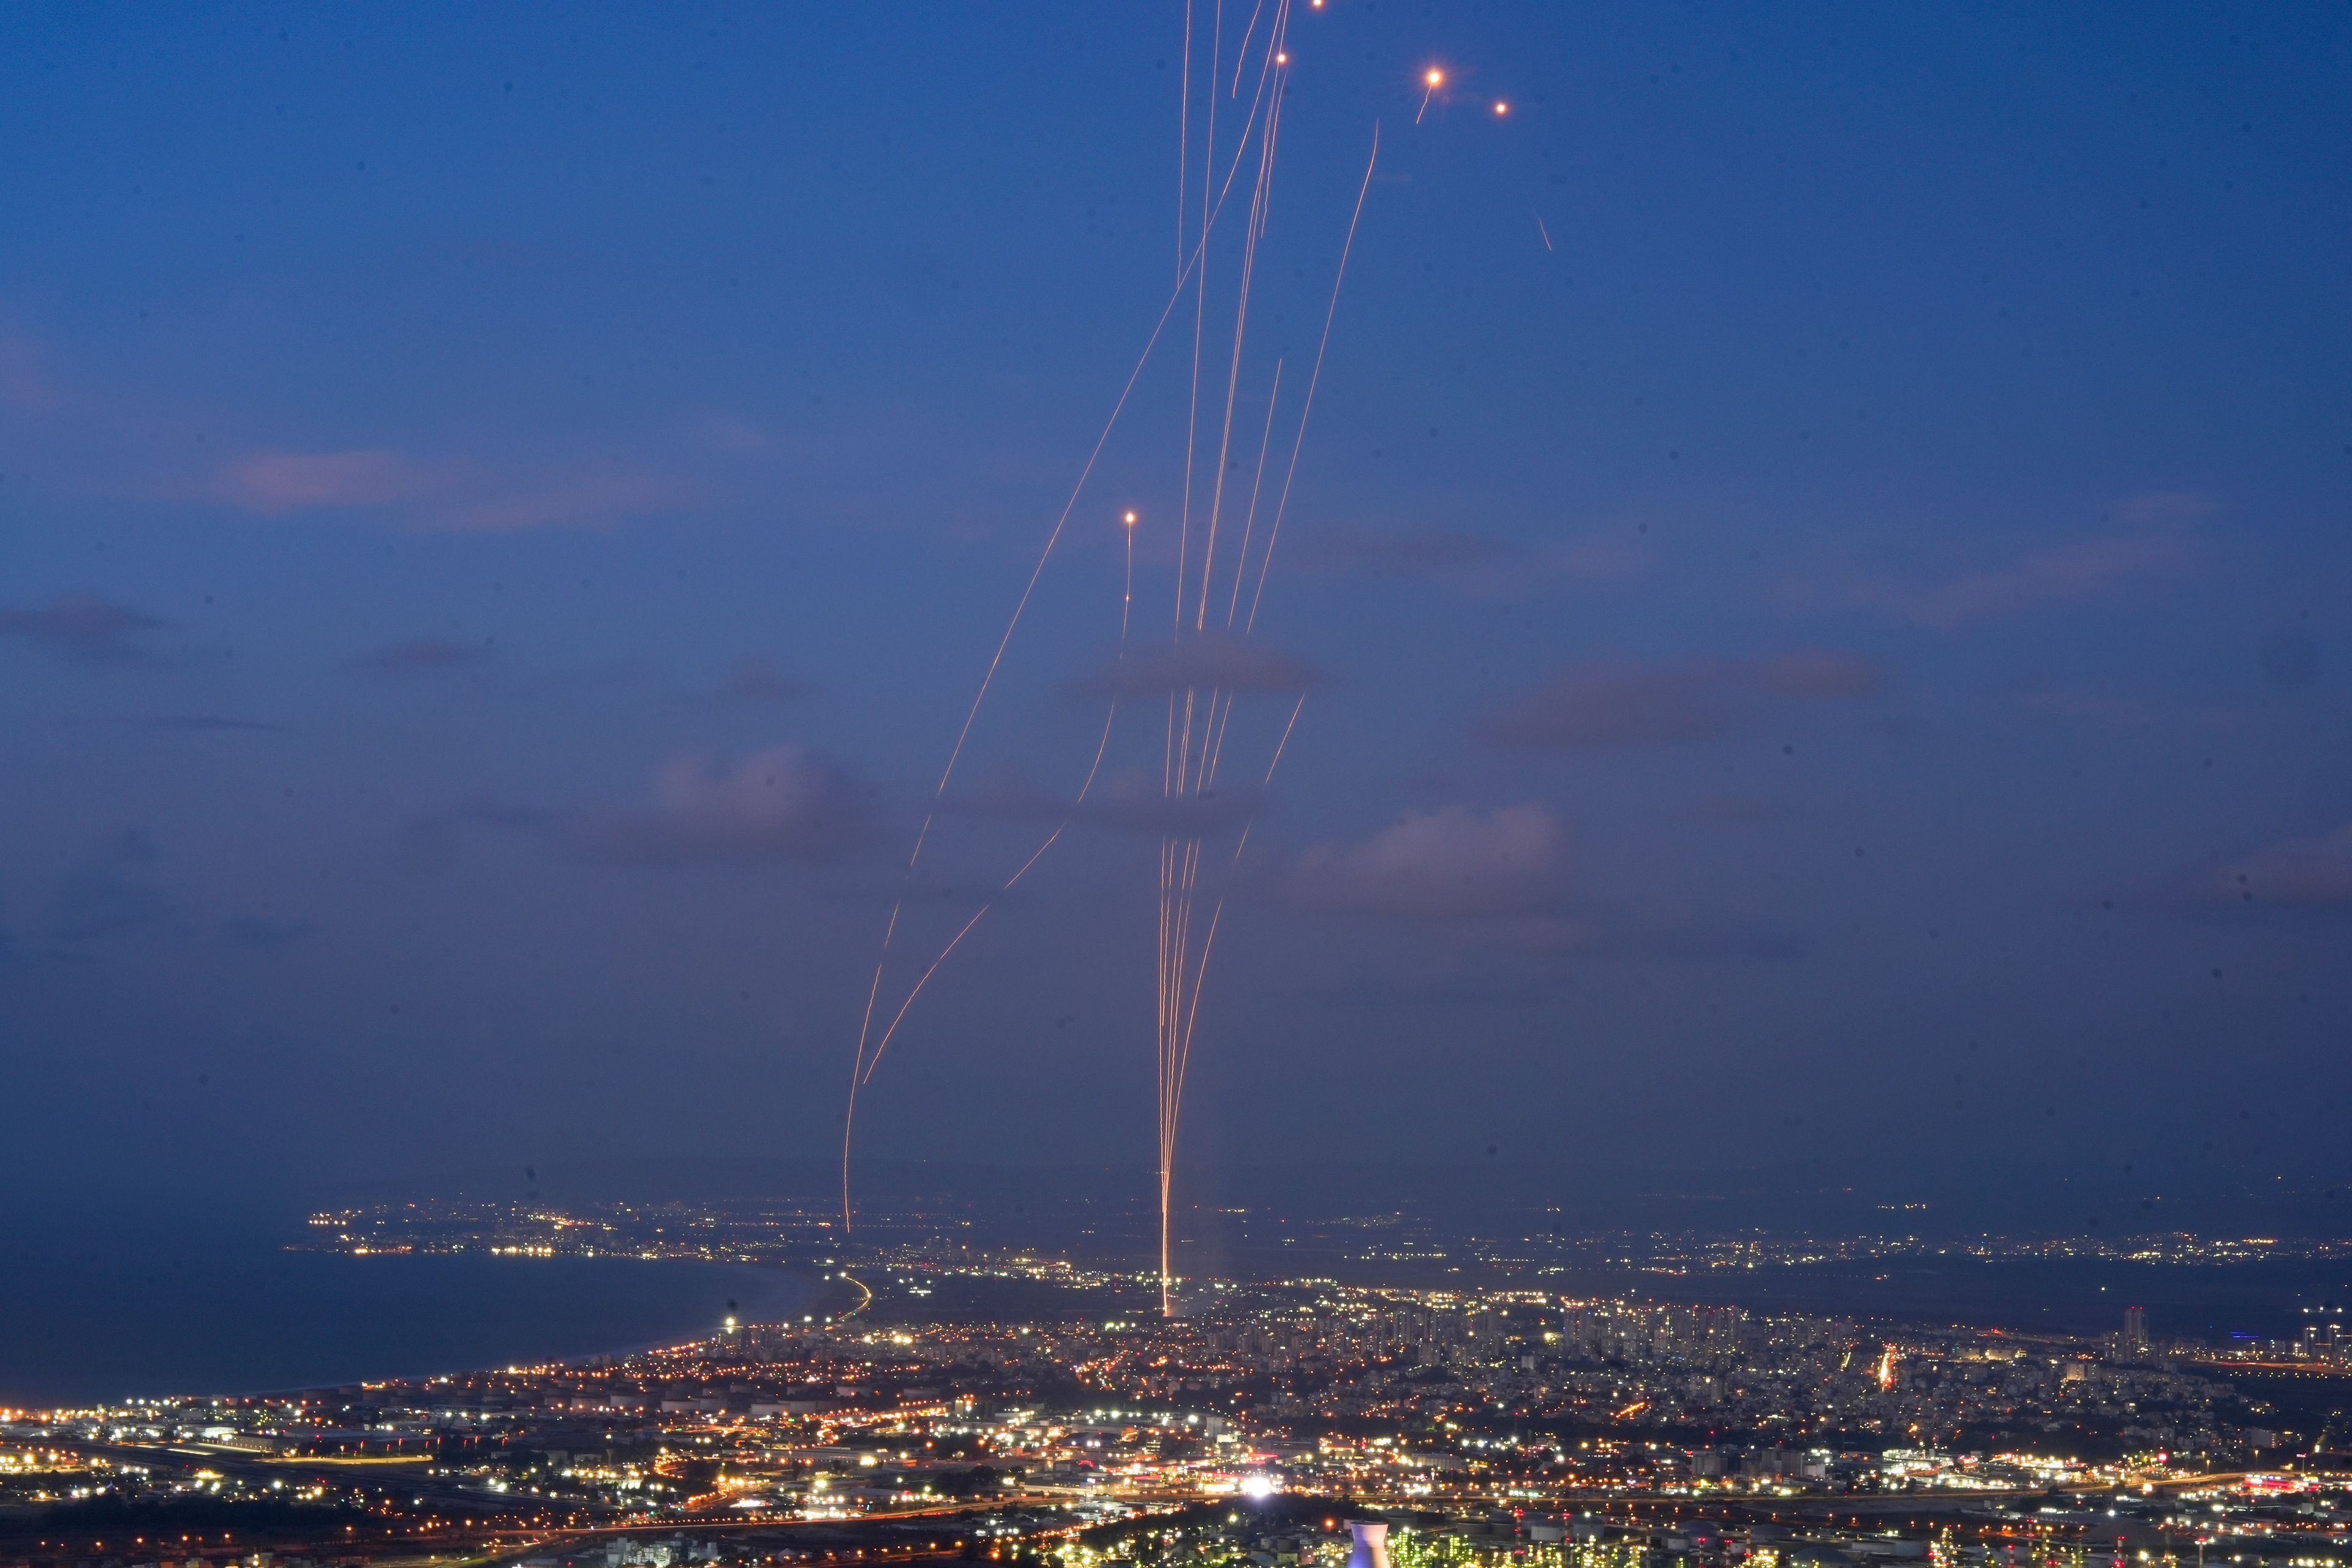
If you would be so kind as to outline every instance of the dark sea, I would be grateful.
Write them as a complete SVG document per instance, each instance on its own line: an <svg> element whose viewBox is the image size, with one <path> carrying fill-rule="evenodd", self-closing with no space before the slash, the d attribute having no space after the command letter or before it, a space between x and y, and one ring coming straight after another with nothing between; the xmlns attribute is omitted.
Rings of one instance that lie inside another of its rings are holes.
<svg viewBox="0 0 2352 1568"><path fill-rule="evenodd" d="M2143 1308L2149 1329L2159 1340L2191 1339L2219 1345L2243 1338L2290 1338L2300 1332L2308 1312L2334 1311L2352 1303L2352 1260L2290 1258L2204 1266L2150 1263L2103 1258L1976 1258L1956 1256L1664 1275L1627 1271L1586 1271L1573 1283L1552 1287L1643 1295L1658 1300L1740 1305L1758 1311L1797 1311L1927 1325L1949 1324L2067 1334L2096 1334L2119 1330L2126 1305Z"/></svg>
<svg viewBox="0 0 2352 1568"><path fill-rule="evenodd" d="M357 1257L284 1250L291 1227L202 1223L44 1223L16 1216L0 1221L0 1406L40 1408L142 1395L269 1391L559 1359L670 1342L710 1332L730 1313L753 1321L795 1313L813 1293L814 1276L805 1270L677 1261L429 1256Z"/></svg>

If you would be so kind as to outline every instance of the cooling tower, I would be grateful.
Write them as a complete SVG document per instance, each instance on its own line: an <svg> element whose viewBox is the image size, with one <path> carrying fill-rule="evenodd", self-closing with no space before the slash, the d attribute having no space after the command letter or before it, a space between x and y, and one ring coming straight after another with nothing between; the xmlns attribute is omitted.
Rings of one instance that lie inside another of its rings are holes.
<svg viewBox="0 0 2352 1568"><path fill-rule="evenodd" d="M1353 1545L1345 1568L1391 1568L1386 1543L1389 1525L1386 1521L1349 1521L1347 1525L1353 1537Z"/></svg>

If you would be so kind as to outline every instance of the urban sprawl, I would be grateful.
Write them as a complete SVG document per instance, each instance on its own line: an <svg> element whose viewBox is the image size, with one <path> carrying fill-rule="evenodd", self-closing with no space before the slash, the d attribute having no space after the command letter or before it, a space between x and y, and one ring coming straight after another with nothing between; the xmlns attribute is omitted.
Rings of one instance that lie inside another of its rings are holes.
<svg viewBox="0 0 2352 1568"><path fill-rule="evenodd" d="M927 1215L876 1215L855 1250L815 1216L482 1205L318 1215L306 1245L358 1252L479 1249L520 1258L589 1253L803 1264L818 1288L795 1312L726 1319L692 1342L572 1362L247 1397L163 1397L77 1410L0 1412L0 1568L289 1568L462 1562L530 1568L672 1568L689 1563L864 1565L944 1558L1097 1568L1338 1568L1350 1557L1350 1521L1382 1521L1395 1568L1867 1568L1910 1562L2065 1568L2352 1564L2352 1427L2332 1415L2352 1386L2352 1348L2332 1307L2278 1341L2200 1344L2120 1307L2112 1331L2093 1337L1912 1325L1565 1292L1545 1278L1573 1247L1672 1272L1896 1252L1919 1243L1608 1238L1463 1244L1470 1283L1379 1285L1312 1276L1184 1282L1181 1316L1160 1317L1156 1281L1028 1248L987 1248ZM1386 1258L1444 1268L1444 1246L1391 1218L1265 1236L1282 1260L1339 1247L1358 1269ZM2285 1243L2168 1237L2112 1244L2119 1256L2223 1257Z"/></svg>

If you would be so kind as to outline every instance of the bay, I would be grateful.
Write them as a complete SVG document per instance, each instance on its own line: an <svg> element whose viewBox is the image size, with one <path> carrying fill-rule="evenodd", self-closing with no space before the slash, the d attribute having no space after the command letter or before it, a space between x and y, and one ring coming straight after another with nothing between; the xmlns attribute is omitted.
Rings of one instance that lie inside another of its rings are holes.
<svg viewBox="0 0 2352 1568"><path fill-rule="evenodd" d="M41 1409L142 1396L261 1392L542 1362L674 1342L713 1332L727 1316L769 1321L798 1312L815 1284L805 1270L679 1260L494 1257L479 1254L362 1256L285 1250L283 1226L248 1227L183 1220L150 1224L111 1215L104 1224L10 1223L0 1228L0 1406Z"/></svg>

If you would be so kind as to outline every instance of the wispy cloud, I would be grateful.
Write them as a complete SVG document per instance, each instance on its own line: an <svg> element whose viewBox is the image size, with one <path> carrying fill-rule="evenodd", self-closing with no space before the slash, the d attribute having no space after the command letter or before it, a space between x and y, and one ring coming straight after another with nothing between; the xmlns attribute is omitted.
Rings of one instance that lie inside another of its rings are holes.
<svg viewBox="0 0 2352 1568"><path fill-rule="evenodd" d="M319 509L381 507L430 493L443 482L398 452L375 448L318 452L271 452L256 454L232 462L221 472L221 489L226 499L248 510L272 516Z"/></svg>
<svg viewBox="0 0 2352 1568"><path fill-rule="evenodd" d="M1087 694L1145 701L1188 690L1204 691L1300 693L1322 685L1322 674L1306 661L1265 644L1212 631L1190 636L1173 645L1157 642L1127 649L1123 657L1108 658L1078 687Z"/></svg>
<svg viewBox="0 0 2352 1568"><path fill-rule="evenodd" d="M583 813L564 825L563 840L574 854L589 860L649 866L754 860L824 863L844 858L872 840L877 815L873 791L842 764L792 745L777 745L728 765L700 755L670 763L656 777L651 805L635 808L602 808Z"/></svg>
<svg viewBox="0 0 2352 1568"><path fill-rule="evenodd" d="M355 655L349 662L352 668L378 674L399 675L436 672L479 665L490 656L490 644L436 637L418 637L397 641Z"/></svg>
<svg viewBox="0 0 2352 1568"><path fill-rule="evenodd" d="M688 503L697 495L690 484L603 460L568 470L537 462L518 469L470 460L428 461L386 447L315 451L264 451L226 463L212 479L211 493L256 516L284 517L323 511L373 511L410 527L440 531L509 532L551 527L601 525Z"/></svg>
<svg viewBox="0 0 2352 1568"><path fill-rule="evenodd" d="M0 634L42 644L73 658L100 662L131 662L150 659L154 656L137 641L141 634L164 626L166 623L156 616L88 595L63 595L37 608L0 607Z"/></svg>
<svg viewBox="0 0 2352 1568"><path fill-rule="evenodd" d="M1547 805L1529 803L1498 809L1459 805L1408 816L1360 841L1317 846L1293 862L1282 886L1297 904L1331 913L1401 918L1414 923L1411 944L1390 950L1328 994L1349 1001L1538 1002L1550 994L1563 964L1613 961L1711 963L1786 962L1803 956L1804 943L1792 933L1674 909L1632 910L1608 907L1576 884L1565 830Z"/></svg>
<svg viewBox="0 0 2352 1568"><path fill-rule="evenodd" d="M2197 892L2207 902L2255 904L2307 910L2352 913L2352 823L2318 837L2294 839L2273 845L2225 865L2198 884Z"/></svg>
<svg viewBox="0 0 2352 1568"><path fill-rule="evenodd" d="M1559 908L1567 889L1567 836L1551 809L1538 802L1487 809L1461 805L1405 816L1360 841L1318 843L1302 853L1290 868L1286 889L1299 904L1325 910L1437 919L1530 915Z"/></svg>
<svg viewBox="0 0 2352 1568"><path fill-rule="evenodd" d="M1863 698L1885 690L1888 682L1882 667L1860 655L1831 650L1801 650L1760 658L1663 662L1593 661L1572 666L1542 686L1486 719L1480 729L1489 742L1518 750L1567 750L1660 747L1716 739L1732 732L1757 700L1827 700Z"/></svg>
<svg viewBox="0 0 2352 1568"><path fill-rule="evenodd" d="M1927 593L1916 602L1912 612L1916 619L1938 629L1952 630L1972 622L2013 615L2043 605L2083 601L2096 597L2132 579L2178 572L2187 565L2191 556L2187 542L2174 533L2103 536L2031 554L2011 568L1967 575Z"/></svg>
<svg viewBox="0 0 2352 1568"><path fill-rule="evenodd" d="M1444 528L1386 531L1337 528L1301 542L1296 560L1301 569L1357 573L1376 577L1427 577L1475 595L1515 596L1547 578L1592 582L1620 580L1637 574L1647 563L1647 556L1632 542L1602 535L1536 546L1489 534Z"/></svg>
<svg viewBox="0 0 2352 1568"><path fill-rule="evenodd" d="M2167 491L2140 494L2119 503L2107 513L2103 531L2032 551L2010 563L1958 574L1939 584L1908 584L1883 578L1854 578L1828 592L1799 587L1794 596L1807 600L1831 599L1872 606L1945 632L2047 607L2093 601L2140 581L2179 574L2195 561L2193 527L2216 509L2206 497Z"/></svg>

